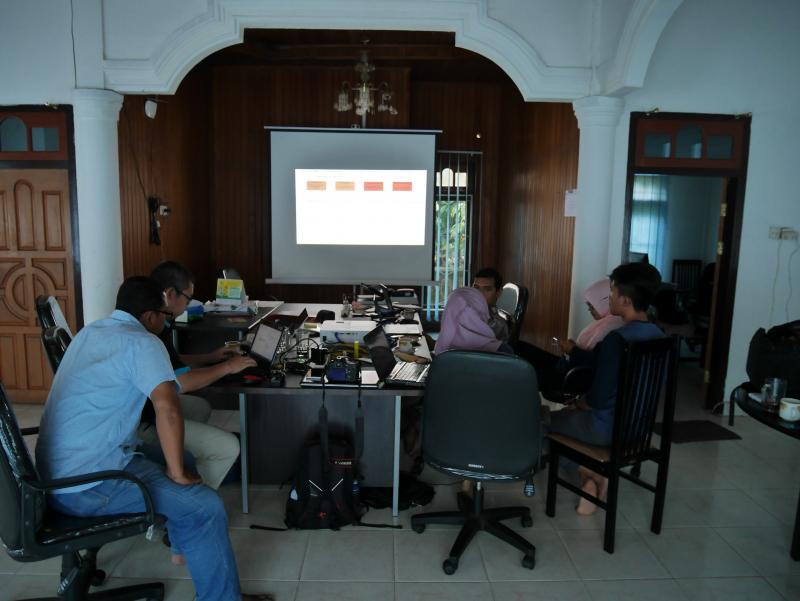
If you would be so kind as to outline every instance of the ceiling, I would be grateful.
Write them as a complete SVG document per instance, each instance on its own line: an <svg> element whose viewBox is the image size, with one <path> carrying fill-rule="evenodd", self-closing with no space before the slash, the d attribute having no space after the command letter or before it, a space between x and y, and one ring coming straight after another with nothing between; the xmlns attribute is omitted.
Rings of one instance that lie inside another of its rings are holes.
<svg viewBox="0 0 800 601"><path fill-rule="evenodd" d="M302 67L307 66L351 66L355 64L364 48L369 51L369 60L378 67L404 67L411 68L411 80L511 82L505 72L492 62L479 54L455 46L455 34L446 32L335 30L247 29L242 43L225 48L209 56L205 62L212 65L262 65Z"/></svg>

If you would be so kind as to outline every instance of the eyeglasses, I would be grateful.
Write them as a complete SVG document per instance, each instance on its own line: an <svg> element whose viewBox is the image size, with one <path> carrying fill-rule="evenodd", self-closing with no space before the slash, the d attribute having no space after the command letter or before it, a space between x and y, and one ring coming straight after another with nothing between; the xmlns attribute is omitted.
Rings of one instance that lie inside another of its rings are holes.
<svg viewBox="0 0 800 601"><path fill-rule="evenodd" d="M176 289L176 290L178 293L180 295L186 298L187 299L187 303L192 301L193 299L193 297L189 295L188 295L182 291Z"/></svg>

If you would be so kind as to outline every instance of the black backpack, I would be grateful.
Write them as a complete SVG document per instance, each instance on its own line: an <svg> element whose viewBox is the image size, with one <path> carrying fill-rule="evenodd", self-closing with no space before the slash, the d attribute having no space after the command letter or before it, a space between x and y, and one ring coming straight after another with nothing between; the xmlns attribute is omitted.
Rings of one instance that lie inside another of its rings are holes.
<svg viewBox="0 0 800 601"><path fill-rule="evenodd" d="M405 472L400 472L399 479L398 506L399 510L406 510L413 507L428 505L433 499L435 492L432 486L419 480L414 476ZM393 491L391 487L360 487L360 502L368 508L379 509L392 507L392 499Z"/></svg>
<svg viewBox="0 0 800 601"><path fill-rule="evenodd" d="M349 440L341 438L330 439L328 429L328 416L325 404L325 388L323 384L322 393L322 405L319 411L319 437L306 443L298 459L296 471L286 506L285 523L288 528L305 529L327 529L337 530L342 526L359 522L365 510L358 500L358 493L354 489L354 480L360 480L358 464L363 452L364 422L360 385L358 389L358 403L355 422L355 449Z"/></svg>
<svg viewBox="0 0 800 601"><path fill-rule="evenodd" d="M772 327L769 331L759 328L753 336L750 343L746 366L749 381L758 388L762 386L766 378L775 377L786 379L788 384L787 395L792 396L800 395L800 320Z"/></svg>
<svg viewBox="0 0 800 601"><path fill-rule="evenodd" d="M309 441L304 447L300 455L286 507L285 523L288 528L305 529L327 529L337 530L342 526L359 522L364 511L357 496L353 494L353 482L356 477L357 461L352 444L347 440L339 438L329 440L327 454L321 439Z"/></svg>

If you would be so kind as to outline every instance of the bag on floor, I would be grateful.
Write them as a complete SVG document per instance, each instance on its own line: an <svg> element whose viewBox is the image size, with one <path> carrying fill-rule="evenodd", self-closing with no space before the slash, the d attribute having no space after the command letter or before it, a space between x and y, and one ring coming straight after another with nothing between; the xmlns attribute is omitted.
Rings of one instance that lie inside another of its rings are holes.
<svg viewBox="0 0 800 601"><path fill-rule="evenodd" d="M427 505L433 499L435 492L432 486L419 480L410 474L401 471L399 479L398 510L406 510L410 508ZM392 506L392 487L361 487L360 494L360 500L362 504L370 508L377 509L388 508Z"/></svg>
<svg viewBox="0 0 800 601"><path fill-rule="evenodd" d="M800 338L800 320L772 327L769 331L759 328L753 336L750 343L746 366L749 381L758 388L762 386L765 379L774 377L787 379L787 395L797 397L800 393Z"/></svg>

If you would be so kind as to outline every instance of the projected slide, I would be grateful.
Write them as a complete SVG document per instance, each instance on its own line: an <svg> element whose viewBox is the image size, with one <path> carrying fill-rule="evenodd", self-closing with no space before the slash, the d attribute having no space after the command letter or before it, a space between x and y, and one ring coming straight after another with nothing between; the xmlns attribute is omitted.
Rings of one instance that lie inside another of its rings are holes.
<svg viewBox="0 0 800 601"><path fill-rule="evenodd" d="M295 187L296 241L297 245L367 245L390 246L421 246L425 245L427 176L426 170L353 170L331 169L295 169Z"/></svg>

